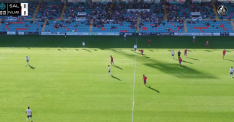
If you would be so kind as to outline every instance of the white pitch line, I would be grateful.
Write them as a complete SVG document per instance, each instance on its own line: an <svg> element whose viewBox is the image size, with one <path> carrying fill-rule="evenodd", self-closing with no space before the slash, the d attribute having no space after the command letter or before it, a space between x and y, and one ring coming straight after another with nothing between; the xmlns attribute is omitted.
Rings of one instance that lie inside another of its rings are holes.
<svg viewBox="0 0 234 122"><path fill-rule="evenodd" d="M133 99L132 112L132 122L133 122L134 110L134 97L135 85L135 81L136 67L136 62L137 54L136 56L137 53L135 51L135 63L134 74L134 78L133 91ZM136 46L137 44L137 37L136 39Z"/></svg>
<svg viewBox="0 0 234 122"><path fill-rule="evenodd" d="M179 75L184 73L188 71L187 70L190 68L188 66L187 69L180 73L174 74L175 75Z"/></svg>

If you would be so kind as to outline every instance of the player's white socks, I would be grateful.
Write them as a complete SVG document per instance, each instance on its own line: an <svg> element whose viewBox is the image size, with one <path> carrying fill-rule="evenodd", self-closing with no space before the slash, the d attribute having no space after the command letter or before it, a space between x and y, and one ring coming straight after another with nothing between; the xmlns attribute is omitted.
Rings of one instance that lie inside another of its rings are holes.
<svg viewBox="0 0 234 122"><path fill-rule="evenodd" d="M174 56L172 56L172 59L174 59Z"/></svg>
<svg viewBox="0 0 234 122"><path fill-rule="evenodd" d="M110 75L112 74L110 73L109 73Z"/></svg>
<svg viewBox="0 0 234 122"><path fill-rule="evenodd" d="M28 122L28 118L27 117L27 122Z"/></svg>
<svg viewBox="0 0 234 122"><path fill-rule="evenodd" d="M32 116L31 118L31 122L32 122Z"/></svg>

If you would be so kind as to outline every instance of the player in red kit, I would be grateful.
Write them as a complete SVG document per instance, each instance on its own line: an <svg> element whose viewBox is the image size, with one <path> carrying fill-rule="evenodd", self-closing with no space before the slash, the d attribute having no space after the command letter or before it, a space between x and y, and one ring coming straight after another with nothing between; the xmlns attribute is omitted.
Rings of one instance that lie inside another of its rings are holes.
<svg viewBox="0 0 234 122"><path fill-rule="evenodd" d="M110 55L111 59L111 65L113 65L114 64L113 59L112 55L111 57Z"/></svg>
<svg viewBox="0 0 234 122"><path fill-rule="evenodd" d="M143 56L143 50L138 50L141 52L141 56Z"/></svg>
<svg viewBox="0 0 234 122"><path fill-rule="evenodd" d="M148 46L150 46L150 44L151 40L149 38L148 40Z"/></svg>
<svg viewBox="0 0 234 122"><path fill-rule="evenodd" d="M181 65L182 60L180 56L179 61L179 66L181 66Z"/></svg>
<svg viewBox="0 0 234 122"><path fill-rule="evenodd" d="M187 57L187 49L185 48L184 52L184 56Z"/></svg>
<svg viewBox="0 0 234 122"><path fill-rule="evenodd" d="M207 40L206 44L206 48L209 48L208 44L209 42Z"/></svg>
<svg viewBox="0 0 234 122"><path fill-rule="evenodd" d="M146 83L147 78L144 74L143 76L144 83L145 87L146 85L147 81Z"/></svg>
<svg viewBox="0 0 234 122"><path fill-rule="evenodd" d="M226 53L226 50L224 48L223 53L223 60Z"/></svg>

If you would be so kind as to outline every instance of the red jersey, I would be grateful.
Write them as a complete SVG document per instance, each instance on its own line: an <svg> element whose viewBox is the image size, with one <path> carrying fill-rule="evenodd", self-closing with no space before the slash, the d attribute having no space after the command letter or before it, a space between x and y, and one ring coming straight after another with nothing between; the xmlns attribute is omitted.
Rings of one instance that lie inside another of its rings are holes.
<svg viewBox="0 0 234 122"><path fill-rule="evenodd" d="M152 41L149 39L148 42L149 43Z"/></svg>
<svg viewBox="0 0 234 122"><path fill-rule="evenodd" d="M148 80L147 79L147 77L143 76L144 81Z"/></svg>
<svg viewBox="0 0 234 122"><path fill-rule="evenodd" d="M180 57L179 62L182 62L182 59Z"/></svg>
<svg viewBox="0 0 234 122"><path fill-rule="evenodd" d="M184 53L187 53L187 49L186 50L185 48Z"/></svg>
<svg viewBox="0 0 234 122"><path fill-rule="evenodd" d="M223 51L223 54L227 53L225 52L227 51Z"/></svg>
<svg viewBox="0 0 234 122"><path fill-rule="evenodd" d="M140 50L141 53L143 53L143 50Z"/></svg>
<svg viewBox="0 0 234 122"><path fill-rule="evenodd" d="M208 41L206 43L208 46Z"/></svg>
<svg viewBox="0 0 234 122"><path fill-rule="evenodd" d="M113 60L113 57L111 57L111 60Z"/></svg>

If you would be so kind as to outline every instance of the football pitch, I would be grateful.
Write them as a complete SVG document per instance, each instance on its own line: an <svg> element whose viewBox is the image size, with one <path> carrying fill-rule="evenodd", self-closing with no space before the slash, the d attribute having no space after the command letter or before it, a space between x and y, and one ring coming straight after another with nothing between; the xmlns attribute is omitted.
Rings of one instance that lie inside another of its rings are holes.
<svg viewBox="0 0 234 122"><path fill-rule="evenodd" d="M123 37L105 36L99 37L91 36L87 37L83 36L69 36L65 39L64 36L0 36L0 70L1 74L0 81L0 122L26 122L26 110L29 105L32 110L33 121L36 122L234 122L234 78L231 78L229 72L230 67L234 65L234 37L196 37L196 42L192 42L192 37L183 37L129 36L125 42ZM110 65L110 54L114 59L114 64L111 68L112 77L108 73L108 65ZM139 51L134 53L133 45L137 43L138 49L144 49L144 56L141 56ZM182 66L179 67L177 52L179 49L182 53ZM187 58L183 57L183 52L185 48L189 49ZM30 66L26 66L26 56L30 56ZM147 88L143 83L143 73L147 78ZM225 48L227 52L225 58L222 60L222 52ZM171 59L171 50L175 50L175 59ZM209 43L209 49L205 48L205 44L208 39ZM86 44L86 48L81 47L84 40ZM151 45L148 47L148 39L151 38Z"/></svg>

